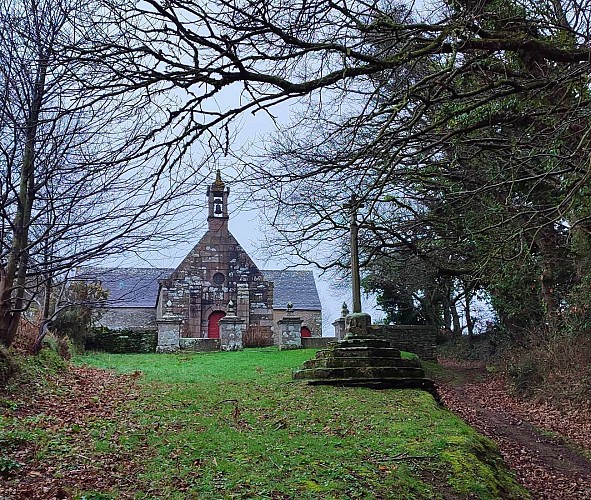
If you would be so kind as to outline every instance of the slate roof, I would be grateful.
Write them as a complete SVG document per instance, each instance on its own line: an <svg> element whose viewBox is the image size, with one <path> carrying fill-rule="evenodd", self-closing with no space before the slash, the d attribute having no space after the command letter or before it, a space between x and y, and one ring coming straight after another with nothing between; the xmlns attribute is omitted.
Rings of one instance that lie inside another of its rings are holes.
<svg viewBox="0 0 591 500"><path fill-rule="evenodd" d="M175 269L163 268L84 268L72 279L86 281L99 281L102 287L110 291L107 305L111 307L155 307L159 289L159 280L168 278ZM261 270L266 281L274 281L274 308L285 309L288 302L293 302L294 309L307 310L321 310L321 305L312 271L294 270Z"/></svg>
<svg viewBox="0 0 591 500"><path fill-rule="evenodd" d="M158 279L166 279L175 269L155 268L84 268L73 279L87 281L99 281L102 287L109 290L110 294L106 304L111 307L155 307L159 289Z"/></svg>
<svg viewBox="0 0 591 500"><path fill-rule="evenodd" d="M321 310L321 303L319 298L313 273L312 271L298 270L261 270L264 276L265 280L274 282L274 307L278 309L286 309L288 302L293 302L294 309L307 310Z"/></svg>

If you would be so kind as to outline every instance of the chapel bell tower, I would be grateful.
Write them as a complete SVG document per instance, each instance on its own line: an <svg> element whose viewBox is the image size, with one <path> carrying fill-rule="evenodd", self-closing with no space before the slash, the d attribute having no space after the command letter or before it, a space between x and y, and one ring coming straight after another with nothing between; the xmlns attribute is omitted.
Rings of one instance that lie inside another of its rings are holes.
<svg viewBox="0 0 591 500"><path fill-rule="evenodd" d="M209 208L208 221L209 230L214 231L228 231L228 209L227 204L229 192L229 189L222 180L220 170L218 169L216 174L216 178L213 184L207 188L207 192Z"/></svg>

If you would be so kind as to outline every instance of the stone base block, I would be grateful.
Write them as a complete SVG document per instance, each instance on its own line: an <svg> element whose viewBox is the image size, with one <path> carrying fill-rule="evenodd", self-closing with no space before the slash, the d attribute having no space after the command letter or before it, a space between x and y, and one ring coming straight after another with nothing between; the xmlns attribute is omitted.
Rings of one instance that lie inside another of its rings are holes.
<svg viewBox="0 0 591 500"><path fill-rule="evenodd" d="M219 320L220 332L220 346L223 351L237 351L243 349L243 335L245 328L245 321L231 314Z"/></svg>
<svg viewBox="0 0 591 500"><path fill-rule="evenodd" d="M420 369L420 362L415 359L407 359L373 356L346 357L341 357L337 356L325 358L318 358L307 361L303 364L303 369L330 368L352 368L360 366L367 367L373 367L416 368Z"/></svg>
<svg viewBox="0 0 591 500"><path fill-rule="evenodd" d="M283 343L279 345L279 350L288 350L299 349L303 348L302 344L293 343L285 344L287 343Z"/></svg>
<svg viewBox="0 0 591 500"><path fill-rule="evenodd" d="M286 317L281 320L278 323L280 331L279 336L279 350L297 349L302 348L301 327L302 320L297 317Z"/></svg>
<svg viewBox="0 0 591 500"><path fill-rule="evenodd" d="M364 313L354 313L345 317L345 340L360 337L366 337L370 334L371 320L371 315Z"/></svg>
<svg viewBox="0 0 591 500"><path fill-rule="evenodd" d="M221 350L224 351L238 351L243 350L243 346L241 342L240 343L226 344L221 344Z"/></svg>
<svg viewBox="0 0 591 500"><path fill-rule="evenodd" d="M324 349L328 347L332 343L339 339L337 339L334 337L301 337L302 348L309 348Z"/></svg>
<svg viewBox="0 0 591 500"><path fill-rule="evenodd" d="M436 401L441 401L434 385L433 381L427 378L419 378L415 379L407 378L396 378L385 378L357 380L345 379L331 379L315 380L313 379L308 381L308 385L330 385L340 387L364 387L374 389L417 389L424 390L432 394Z"/></svg>
<svg viewBox="0 0 591 500"><path fill-rule="evenodd" d="M180 328L181 320L173 317L169 317L161 319L157 322L158 328L158 337L156 351L158 353L163 353L176 352L179 348Z"/></svg>
<svg viewBox="0 0 591 500"><path fill-rule="evenodd" d="M204 352L212 352L220 350L220 343L219 339L207 338L180 338L180 349L185 351Z"/></svg>
<svg viewBox="0 0 591 500"><path fill-rule="evenodd" d="M180 348L179 345L158 345L156 348L155 352L158 353L173 353L178 352Z"/></svg>

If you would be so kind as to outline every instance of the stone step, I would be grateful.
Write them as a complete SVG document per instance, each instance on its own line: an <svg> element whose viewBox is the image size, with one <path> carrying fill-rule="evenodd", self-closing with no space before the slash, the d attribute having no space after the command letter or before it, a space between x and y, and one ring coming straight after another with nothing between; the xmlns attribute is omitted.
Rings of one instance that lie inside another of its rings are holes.
<svg viewBox="0 0 591 500"><path fill-rule="evenodd" d="M379 348L383 347L386 348L390 346L390 342L386 340L373 336L369 336L365 337L360 337L346 338L340 341L335 343L339 347L372 347Z"/></svg>
<svg viewBox="0 0 591 500"><path fill-rule="evenodd" d="M366 387L374 389L419 389L424 390L432 394L437 401L439 401L439 396L433 383L433 381L427 378L402 378L395 377L391 378L378 378L374 379L370 378L356 379L351 378L317 379L311 379L306 382L310 385L328 385L346 387Z"/></svg>
<svg viewBox="0 0 591 500"><path fill-rule="evenodd" d="M325 368L358 367L401 367L412 367L419 368L420 364L418 360L412 359L407 359L388 357L379 357L371 355L367 356L345 357L327 357L312 359L304 362L303 369Z"/></svg>
<svg viewBox="0 0 591 500"><path fill-rule="evenodd" d="M411 367L403 367L383 366L377 367L358 366L354 367L336 367L334 368L322 367L298 370L292 373L294 379L326 380L337 379L370 379L393 378L424 378L424 372L421 368Z"/></svg>
<svg viewBox="0 0 591 500"><path fill-rule="evenodd" d="M338 357L357 357L370 355L379 357L400 358L400 350L390 347L382 347L378 348L372 347L347 347L339 346L338 348L322 350L317 352L316 357L318 359Z"/></svg>

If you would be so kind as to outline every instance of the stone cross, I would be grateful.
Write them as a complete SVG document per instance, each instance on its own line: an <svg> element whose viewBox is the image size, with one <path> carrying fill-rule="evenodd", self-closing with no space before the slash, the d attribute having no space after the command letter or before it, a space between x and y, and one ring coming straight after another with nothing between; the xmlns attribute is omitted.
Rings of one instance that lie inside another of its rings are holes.
<svg viewBox="0 0 591 500"><path fill-rule="evenodd" d="M358 231L359 227L357 221L357 209L365 207L357 198L353 193L348 204L343 205L345 209L349 209L351 218L350 223L350 240L351 262L352 283L353 305L353 314L361 313L361 302L360 279L359 263L358 242Z"/></svg>

